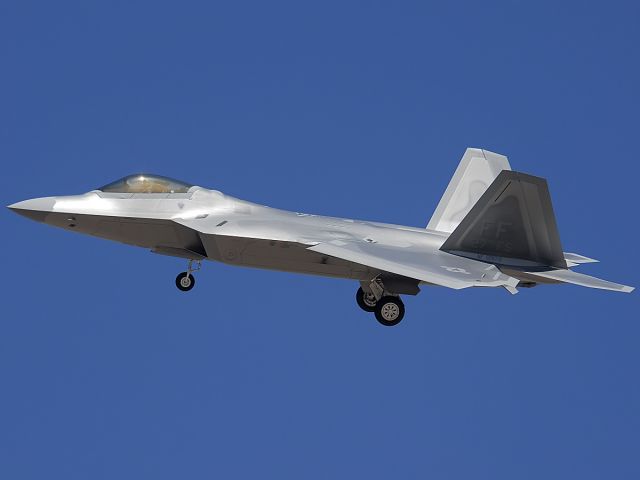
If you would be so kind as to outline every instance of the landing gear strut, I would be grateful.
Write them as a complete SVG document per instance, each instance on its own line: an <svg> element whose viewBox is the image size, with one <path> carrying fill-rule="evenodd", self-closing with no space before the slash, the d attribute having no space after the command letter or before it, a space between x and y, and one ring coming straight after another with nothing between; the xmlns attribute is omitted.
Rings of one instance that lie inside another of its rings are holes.
<svg viewBox="0 0 640 480"><path fill-rule="evenodd" d="M385 291L381 282L374 280L368 287L369 292L360 287L356 294L356 300L359 307L366 312L373 312L377 321L384 326L395 326L403 319L405 311L404 305L399 296L392 295Z"/></svg>
<svg viewBox="0 0 640 480"><path fill-rule="evenodd" d="M186 272L181 272L176 278L175 282L178 289L182 291L190 291L195 285L195 279L191 272L193 272L201 269L201 260L195 260L196 264L196 268L193 268L193 264L194 260L189 260L187 270Z"/></svg>

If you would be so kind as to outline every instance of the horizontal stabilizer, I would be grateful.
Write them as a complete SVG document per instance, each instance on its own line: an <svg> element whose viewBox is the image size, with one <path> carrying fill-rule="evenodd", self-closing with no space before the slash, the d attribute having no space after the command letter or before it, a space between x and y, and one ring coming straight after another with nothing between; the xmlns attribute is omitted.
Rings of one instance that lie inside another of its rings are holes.
<svg viewBox="0 0 640 480"><path fill-rule="evenodd" d="M562 282L593 288L623 292L628 293L634 290L634 287L627 286L604 280L572 271L562 269L564 270L557 270L541 272L530 272L535 275Z"/></svg>
<svg viewBox="0 0 640 480"><path fill-rule="evenodd" d="M581 264L588 263L592 263L599 262L598 260L587 257L577 254L573 253L563 252L564 258L567 263L567 266L572 267Z"/></svg>

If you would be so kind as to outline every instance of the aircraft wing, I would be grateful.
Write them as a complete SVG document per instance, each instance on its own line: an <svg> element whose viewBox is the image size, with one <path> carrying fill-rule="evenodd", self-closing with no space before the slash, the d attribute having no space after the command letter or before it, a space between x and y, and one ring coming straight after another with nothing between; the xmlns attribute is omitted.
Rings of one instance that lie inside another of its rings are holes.
<svg viewBox="0 0 640 480"><path fill-rule="evenodd" d="M292 228L292 224L279 220L277 217L266 221L262 219L242 218L235 217L228 215L207 215L200 218L181 218L177 217L172 219L175 223L192 229L202 234L219 235L234 237L239 237L300 243L308 245L318 243L306 238L297 229Z"/></svg>
<svg viewBox="0 0 640 480"><path fill-rule="evenodd" d="M494 265L468 258L450 254L429 246L401 242L397 245L365 241L355 237L345 230L327 232L331 226L309 223L310 229L305 225L275 216L267 221L219 215L209 215L201 218L173 218L174 222L205 234L262 239L291 242L306 246L309 250L370 267L374 269L395 274L425 282L454 289L461 289L476 286L503 286L514 294L518 280L502 273ZM340 234L339 238L327 239L327 234Z"/></svg>
<svg viewBox="0 0 640 480"><path fill-rule="evenodd" d="M429 283L456 289L461 289L476 286L503 286L512 291L519 281L502 273L493 265L449 254L441 251L422 248L418 246L404 247L387 246L375 243L335 240L309 247L310 250L371 267L380 270L412 278Z"/></svg>

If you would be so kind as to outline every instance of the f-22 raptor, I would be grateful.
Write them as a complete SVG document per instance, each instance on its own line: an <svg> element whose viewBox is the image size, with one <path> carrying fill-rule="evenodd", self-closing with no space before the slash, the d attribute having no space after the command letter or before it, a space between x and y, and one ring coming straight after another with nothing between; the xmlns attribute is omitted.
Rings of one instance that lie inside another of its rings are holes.
<svg viewBox="0 0 640 480"><path fill-rule="evenodd" d="M176 277L177 289L190 291L196 282L193 274L205 259L235 265L352 279L360 282L356 295L357 304L385 326L397 325L403 318L405 310L400 295L416 295L424 285L461 289L472 287L500 287L515 295L520 287L564 283L630 293L634 288L574 272L570 267L597 261L581 255L563 252L547 184L545 179L511 170L507 157L481 149L468 148L426 228L419 228L285 211L234 198L217 191L157 175L134 174L81 195L37 198L9 205L10 209L31 219L69 230L146 248L156 253L185 258L188 262L187 269Z"/></svg>

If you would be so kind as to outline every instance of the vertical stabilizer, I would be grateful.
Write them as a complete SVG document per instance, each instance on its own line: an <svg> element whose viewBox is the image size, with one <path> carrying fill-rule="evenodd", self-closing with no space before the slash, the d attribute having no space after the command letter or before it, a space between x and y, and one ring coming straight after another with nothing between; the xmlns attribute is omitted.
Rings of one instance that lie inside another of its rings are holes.
<svg viewBox="0 0 640 480"><path fill-rule="evenodd" d="M427 226L428 229L451 233L459 224L499 174L503 170L511 170L507 157L485 150L474 148L467 148L445 192L431 218Z"/></svg>
<svg viewBox="0 0 640 480"><path fill-rule="evenodd" d="M512 171L502 171L459 225L443 244L441 250L457 255L503 266L513 267L529 271L551 270L555 268L566 269L567 266L561 244L547 184L543 178Z"/></svg>

